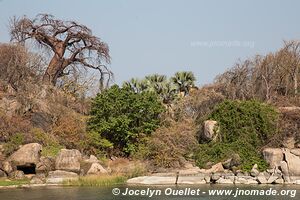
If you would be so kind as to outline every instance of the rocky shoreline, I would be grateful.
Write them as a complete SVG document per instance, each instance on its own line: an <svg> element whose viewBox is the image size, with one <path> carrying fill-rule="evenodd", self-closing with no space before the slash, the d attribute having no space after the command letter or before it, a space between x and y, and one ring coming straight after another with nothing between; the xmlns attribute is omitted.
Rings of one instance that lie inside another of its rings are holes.
<svg viewBox="0 0 300 200"><path fill-rule="evenodd" d="M1 162L0 163L0 178L6 178L14 180L18 180L29 179L31 184L57 184L62 183L69 180L78 180L80 176L93 175L108 174L108 171L101 165L99 160L94 156L92 155L88 157L83 156L78 150L74 149L61 149L57 156L55 158L51 157L47 157L41 156L42 146L37 143L31 143L22 146L15 152L10 156Z"/></svg>
<svg viewBox="0 0 300 200"><path fill-rule="evenodd" d="M182 169L169 170L169 173L153 173L147 176L143 176L132 178L127 180L127 184L140 185L172 185L222 184L300 184L300 148L293 149L265 148L263 152L264 157L271 168L263 172L259 171L256 163L250 172L244 172L240 170L232 170L231 166L235 164L234 160L228 160L222 163L218 163L214 165L209 169L201 169L189 163ZM88 157L82 155L77 149L61 149L56 158L41 156L42 146L37 143L31 143L22 146L14 153L0 162L0 178L15 180L21 180L25 179L29 180L29 184L14 186L2 186L1 188L26 187L61 185L66 181L79 180L79 177L94 175L112 174L109 167L104 168L96 157L92 155ZM120 166L124 173L126 167L124 164Z"/></svg>
<svg viewBox="0 0 300 200"><path fill-rule="evenodd" d="M128 180L127 183L137 185L172 185L177 184L177 185L200 184L271 184L295 184L300 185L300 148L293 149L265 148L263 152L264 157L271 168L263 172L260 172L257 165L255 164L250 172L245 172L238 170L234 172L223 167L228 164L228 161L214 165L209 169L200 169L197 167L190 167L190 169L180 170L170 173L159 173L148 176L137 177Z"/></svg>

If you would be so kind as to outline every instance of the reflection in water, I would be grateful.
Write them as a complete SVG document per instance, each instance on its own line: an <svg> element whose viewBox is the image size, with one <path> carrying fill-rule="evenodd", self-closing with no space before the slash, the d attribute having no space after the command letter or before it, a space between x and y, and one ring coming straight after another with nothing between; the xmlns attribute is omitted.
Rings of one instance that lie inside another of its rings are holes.
<svg viewBox="0 0 300 200"><path fill-rule="evenodd" d="M237 186L229 185L198 185L200 186L172 187L170 188L177 189L184 189L188 188L195 189L199 189L207 193L197 196L171 196L159 195L151 197L151 198L146 195L144 196L121 196L123 195L113 196L112 191L113 187L41 187L37 188L15 189L0 189L0 199L3 200L107 200L116 199L125 200L146 199L157 200L155 199L164 200L179 200L183 199L192 200L200 199L205 200L216 200L235 199L250 200L254 199L271 200L299 199L300 193L300 186L291 185L289 186L268 185L262 186L245 186L241 185ZM253 189L260 190L267 190L271 188L278 191L285 190L297 190L297 194L293 199L289 196L280 196L282 195L274 196L238 196L236 199L232 196L227 196L223 195L217 196L209 196L208 193L209 190L218 189L224 189L236 191L237 187L240 190L245 189L249 190ZM149 190L148 187L132 187L132 186L128 189L137 190ZM150 190L158 190L165 191L166 187L151 187ZM119 187L121 194L128 190L126 185Z"/></svg>

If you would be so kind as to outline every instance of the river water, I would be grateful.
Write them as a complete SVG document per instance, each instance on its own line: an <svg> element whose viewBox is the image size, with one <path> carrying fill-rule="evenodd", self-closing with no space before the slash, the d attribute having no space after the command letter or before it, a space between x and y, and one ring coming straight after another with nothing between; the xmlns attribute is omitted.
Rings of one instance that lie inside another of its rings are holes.
<svg viewBox="0 0 300 200"><path fill-rule="evenodd" d="M167 187L137 187L122 185L124 186L112 187L41 187L9 189L0 189L0 200L110 200L115 199L126 200L149 199L154 200L158 199L165 200L182 200L180 199L193 200L199 199L206 200L225 200L229 199L256 200L271 200L300 199L300 185L280 186L276 185L258 186L250 186L218 185L183 186L177 187L173 186ZM226 190L227 194L224 193Z"/></svg>

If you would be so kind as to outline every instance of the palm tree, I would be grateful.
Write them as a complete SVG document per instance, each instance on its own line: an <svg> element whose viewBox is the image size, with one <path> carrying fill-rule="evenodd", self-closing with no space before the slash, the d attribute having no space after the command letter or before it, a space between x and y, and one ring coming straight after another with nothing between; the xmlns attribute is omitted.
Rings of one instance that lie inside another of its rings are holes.
<svg viewBox="0 0 300 200"><path fill-rule="evenodd" d="M181 94L182 92L184 96L188 95L191 88L194 87L196 79L193 73L194 72L187 71L183 71L181 72L176 72L174 76L171 78L172 82L176 85L177 89Z"/></svg>
<svg viewBox="0 0 300 200"><path fill-rule="evenodd" d="M168 106L169 106L173 103L177 96L177 91L176 93L177 89L176 86L170 82L165 82L163 85L161 94L160 95L161 98L163 103L167 105Z"/></svg>
<svg viewBox="0 0 300 200"><path fill-rule="evenodd" d="M154 74L152 75L146 76L145 79L148 83L149 87L149 90L158 93L156 94L161 94L163 89L163 85L166 81L167 79L165 75Z"/></svg>
<svg viewBox="0 0 300 200"><path fill-rule="evenodd" d="M135 92L136 93L140 93L147 90L149 86L148 85L147 81L143 80L140 80L136 78L132 78L132 79L123 83L122 87L124 88L128 88Z"/></svg>

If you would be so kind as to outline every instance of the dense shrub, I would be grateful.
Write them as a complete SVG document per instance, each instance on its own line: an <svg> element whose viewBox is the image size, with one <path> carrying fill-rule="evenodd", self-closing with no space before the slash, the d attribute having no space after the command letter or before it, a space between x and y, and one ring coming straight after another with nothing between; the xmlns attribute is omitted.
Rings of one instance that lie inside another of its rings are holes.
<svg viewBox="0 0 300 200"><path fill-rule="evenodd" d="M122 152L128 155L135 150L139 140L146 135L150 135L159 125L160 121L159 116L164 110L163 106L156 95L150 92L135 93L131 90L124 88L120 88L115 85L101 93L100 92L92 102L91 117L88 123L88 129L91 131L97 132L101 138L105 138L112 143L115 150Z"/></svg>
<svg viewBox="0 0 300 200"><path fill-rule="evenodd" d="M252 168L253 164L257 163L262 168L266 166L262 158L260 151L262 146L265 145L272 136L277 133L278 114L272 106L255 101L225 101L218 105L208 117L210 119L218 121L220 128L220 134L216 142L211 142L208 144L201 144L197 154L197 164L203 167L206 162L211 161L218 162L230 158L230 155L234 152L238 153L242 159L242 163L241 167L245 170L248 170Z"/></svg>
<svg viewBox="0 0 300 200"><path fill-rule="evenodd" d="M65 115L60 117L56 122L52 128L52 134L58 138L64 146L71 149L76 148L80 149L80 143L85 139L86 133L86 122L82 116L77 114L72 113L68 113Z"/></svg>
<svg viewBox="0 0 300 200"><path fill-rule="evenodd" d="M135 155L139 158L149 159L157 167L163 167L167 168L174 167L180 167L184 165L187 160L193 158L193 153L197 148L198 143L196 137L196 126L192 120L183 120L179 122L171 122L170 126L165 126L160 128L156 130L148 140L144 144L140 145L138 150Z"/></svg>

